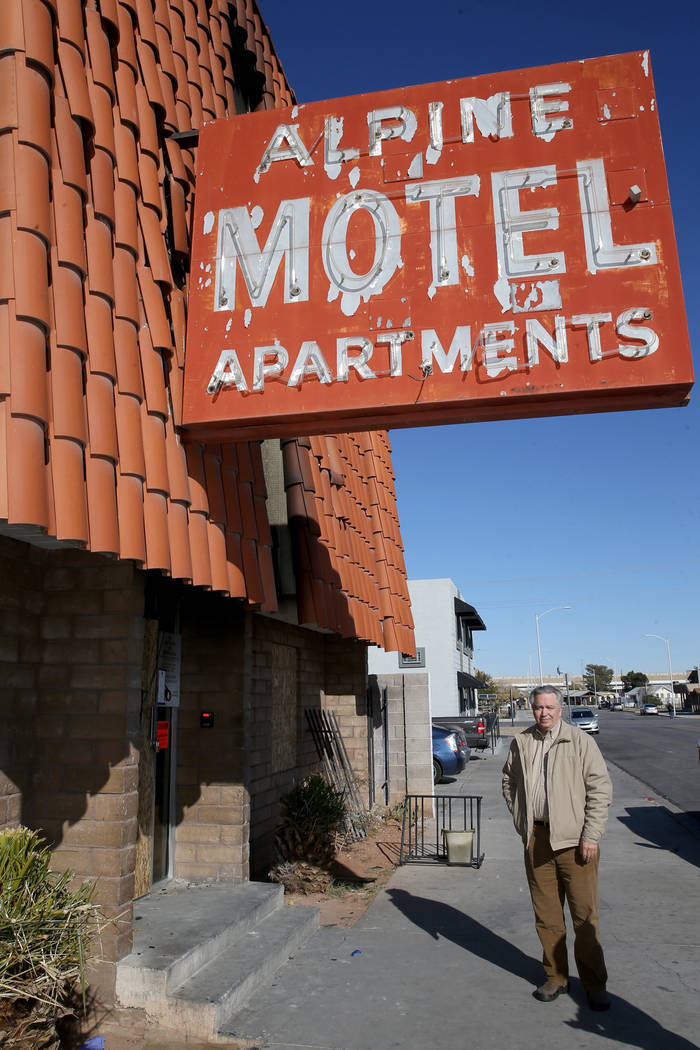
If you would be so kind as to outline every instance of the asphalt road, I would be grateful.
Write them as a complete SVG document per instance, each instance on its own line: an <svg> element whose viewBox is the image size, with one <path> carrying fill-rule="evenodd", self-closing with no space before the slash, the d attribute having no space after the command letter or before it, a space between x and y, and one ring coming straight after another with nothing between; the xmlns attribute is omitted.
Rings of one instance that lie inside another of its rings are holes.
<svg viewBox="0 0 700 1050"><path fill-rule="evenodd" d="M596 739L605 757L647 785L653 794L669 801L697 821L700 829L700 769L697 744L700 737L700 716L680 716L670 719L666 716L640 716L631 712L617 712L601 710L599 714L600 731Z"/></svg>

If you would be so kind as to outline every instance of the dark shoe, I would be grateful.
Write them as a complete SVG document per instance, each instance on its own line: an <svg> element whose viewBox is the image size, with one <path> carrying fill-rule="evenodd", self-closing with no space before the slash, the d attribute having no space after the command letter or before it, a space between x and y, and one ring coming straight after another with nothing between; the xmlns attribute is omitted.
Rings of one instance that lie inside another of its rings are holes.
<svg viewBox="0 0 700 1050"><path fill-rule="evenodd" d="M591 1010L599 1012L607 1011L610 1007L611 1003L606 991L603 988L603 990L587 992L587 996L588 1004Z"/></svg>
<svg viewBox="0 0 700 1050"><path fill-rule="evenodd" d="M568 993L569 989L568 982L563 984L548 980L533 993L535 998L542 1002L549 1002L553 1001L561 994Z"/></svg>

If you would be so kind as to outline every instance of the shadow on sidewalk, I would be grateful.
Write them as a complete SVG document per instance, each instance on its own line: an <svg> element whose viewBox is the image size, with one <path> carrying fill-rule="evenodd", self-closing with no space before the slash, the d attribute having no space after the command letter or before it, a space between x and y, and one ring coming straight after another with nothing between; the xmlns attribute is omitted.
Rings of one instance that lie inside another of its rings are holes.
<svg viewBox="0 0 700 1050"><path fill-rule="evenodd" d="M637 1047L641 1050L698 1050L698 1044L665 1028L649 1014L639 1009L620 997L611 994L611 1010L607 1013L592 1013L584 1003L578 1004L579 1014L575 1021L566 1022L567 1026L573 1029L593 1033L608 1040L618 1042L627 1047ZM584 994L579 985L580 995Z"/></svg>
<svg viewBox="0 0 700 1050"><path fill-rule="evenodd" d="M700 840L691 837L679 824L676 816L665 807L658 807L627 807L626 811L627 815L618 817L619 821L634 834L647 841L639 844L645 848L669 851L687 862L700 867ZM694 812L682 815L688 820L698 817ZM700 823L698 823L698 833L700 833Z"/></svg>
<svg viewBox="0 0 700 1050"><path fill-rule="evenodd" d="M487 962L519 977L534 987L542 982L542 971L540 963L488 928L452 906L399 889L389 888L386 892L396 907L412 922L436 939L440 936L451 941ZM609 1040L642 1050L698 1050L697 1044L664 1028L651 1016L618 996L611 995L612 1006L609 1013L592 1013L584 1001L578 1002L578 1018L565 1023L571 1028L593 1033ZM583 990L579 982L572 982L573 1000L584 999ZM543 1010L543 1018L549 1015Z"/></svg>
<svg viewBox="0 0 700 1050"><path fill-rule="evenodd" d="M423 929L436 939L440 936L451 941L488 962L520 977L534 986L541 982L541 968L540 963L485 926L456 908L438 901L414 895L405 890L389 888L386 892L396 907L412 922Z"/></svg>

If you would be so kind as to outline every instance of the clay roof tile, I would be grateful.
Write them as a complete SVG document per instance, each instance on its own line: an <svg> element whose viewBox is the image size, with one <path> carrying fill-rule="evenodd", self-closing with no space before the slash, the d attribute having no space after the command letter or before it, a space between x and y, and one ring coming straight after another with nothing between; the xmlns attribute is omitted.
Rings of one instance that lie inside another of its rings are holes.
<svg viewBox="0 0 700 1050"><path fill-rule="evenodd" d="M206 478L203 457L203 450L200 443L188 442L184 447L186 455L191 505L192 512L208 513L208 502L206 492Z"/></svg>
<svg viewBox="0 0 700 1050"><path fill-rule="evenodd" d="M168 404L166 392L162 353L152 345L150 328L142 322L138 331L138 341L146 404L150 413L158 413L164 419L168 414Z"/></svg>
<svg viewBox="0 0 700 1050"><path fill-rule="evenodd" d="M83 282L80 274L72 268L59 265L55 250L52 254L52 304L56 341L59 346L70 348L85 357L87 353L87 339L83 301Z"/></svg>
<svg viewBox="0 0 700 1050"><path fill-rule="evenodd" d="M115 399L115 416L116 420L119 456L119 472L124 475L130 475L143 479L145 475L145 465L140 414L142 405L138 399L130 395L118 392Z"/></svg>
<svg viewBox="0 0 700 1050"><path fill-rule="evenodd" d="M57 49L60 71L71 113L74 119L85 122L88 134L92 134L94 130L94 118L90 101L83 55L80 50L71 43L64 41L58 43Z"/></svg>
<svg viewBox="0 0 700 1050"><path fill-rule="evenodd" d="M147 153L143 152L139 149L137 154L138 160L139 183L141 191L141 199L143 204L155 210L160 218L162 211L162 200L158 167L154 157Z"/></svg>
<svg viewBox="0 0 700 1050"><path fill-rule="evenodd" d="M0 302L0 399L9 397L11 389L10 348L11 331L14 327L15 322L14 311L14 303ZM4 469L0 468L0 476L4 475ZM6 462L0 458L0 465Z"/></svg>
<svg viewBox="0 0 700 1050"><path fill-rule="evenodd" d="M120 392L134 396L139 400L143 399L144 394L139 349L137 328L131 321L115 317L113 322L114 332L115 374Z"/></svg>
<svg viewBox="0 0 700 1050"><path fill-rule="evenodd" d="M99 148L94 150L90 159L90 181L92 201L95 215L109 223L110 228L114 229L115 219L114 178L114 164L113 155Z"/></svg>
<svg viewBox="0 0 700 1050"><path fill-rule="evenodd" d="M136 196L134 188L130 183L117 179L115 183L114 196L115 217L114 224L114 241L116 247L127 249L135 259L138 254L138 226Z"/></svg>
<svg viewBox="0 0 700 1050"><path fill-rule="evenodd" d="M172 250L186 258L189 247L189 233L185 191L183 185L172 176L168 176L168 191L170 200L169 229L171 236Z"/></svg>
<svg viewBox="0 0 700 1050"><path fill-rule="evenodd" d="M51 343L51 356L50 385L52 397L52 429L54 434L62 438L70 438L83 444L87 442L87 426L83 396L83 360L81 355L68 348L56 345L52 338Z"/></svg>
<svg viewBox="0 0 700 1050"><path fill-rule="evenodd" d="M110 46L116 46L119 35L119 29L118 0L100 0L100 14L104 28L110 42Z"/></svg>
<svg viewBox="0 0 700 1050"><path fill-rule="evenodd" d="M192 575L192 567L190 551L188 513L187 508L184 504L171 500L168 506L168 514L167 518L171 561L171 573L173 578L187 581L191 581Z"/></svg>
<svg viewBox="0 0 700 1050"><path fill-rule="evenodd" d="M150 270L144 265L137 265L137 275L143 301L144 308L152 342L155 347L172 352L173 348L172 337L164 302L160 288L154 281Z"/></svg>
<svg viewBox="0 0 700 1050"><path fill-rule="evenodd" d="M161 120L165 113L166 107L161 91L161 80L156 62L156 56L152 47L138 39L137 44L137 51L142 79L137 85L137 95L139 90L145 92L148 101L154 112L149 115L143 107L139 109L142 119L147 121L151 136L155 135L155 128L156 118ZM142 148L146 148L143 139L143 125L141 125L142 141Z"/></svg>
<svg viewBox="0 0 700 1050"><path fill-rule="evenodd" d="M192 570L192 581L195 586L211 588L211 568L207 530L207 520L204 514L190 510L188 517L188 525Z"/></svg>
<svg viewBox="0 0 700 1050"><path fill-rule="evenodd" d="M114 316L130 321L135 327L139 320L139 284L136 280L136 261L131 253L118 245L114 245L114 256L112 262L114 277Z"/></svg>
<svg viewBox="0 0 700 1050"><path fill-rule="evenodd" d="M41 327L18 316L9 326L10 342L9 352L11 378L12 382L11 405L13 415L31 417L42 425L46 423L49 415L46 378L46 337Z"/></svg>
<svg viewBox="0 0 700 1050"><path fill-rule="evenodd" d="M241 541L241 549L248 601L254 604L261 604L265 598L258 560L256 543L254 539L248 539L244 537Z"/></svg>
<svg viewBox="0 0 700 1050"><path fill-rule="evenodd" d="M27 319L47 330L49 326L49 298L46 280L37 280L37 275L48 273L48 262L46 245L40 238L29 232L14 229L10 257L13 266L14 288L17 316Z"/></svg>
<svg viewBox="0 0 700 1050"><path fill-rule="evenodd" d="M17 138L0 137L0 337L7 333L5 358L0 345L0 383L9 389L13 414L22 409L37 419L8 415L8 402L0 400L0 450L7 436L8 475L0 474L0 507L33 507L37 525L84 542L85 492L90 520L90 545L272 610L277 606L260 443L182 447L174 429L180 413L185 334L185 293L174 285L165 237L179 274L187 268L196 150L182 148L167 135L234 110L235 67L228 23L235 7L226 0L107 0L84 10L82 0L14 0L0 12L1 40L22 44L20 30L33 25L36 56L29 66L21 49L0 57L0 129L17 129ZM293 441L283 445L288 503L299 570L300 618L344 634L381 642L378 602L397 620L410 618L404 577L393 567L401 555L387 437L354 435ZM264 109L293 98L253 0L235 4L244 44L257 67ZM51 9L60 9L59 71L51 103L53 52ZM20 493L16 463L35 466L41 481L28 496ZM46 244L51 248L52 298L30 275L46 271ZM53 404L48 465L43 451L47 388ZM53 498L53 485L63 478L76 506ZM46 192L48 174L42 155L52 158L53 199ZM51 325L50 374L46 374L46 335ZM85 301L85 328L78 322L80 292ZM17 143L28 149L24 168L17 160ZM380 597L376 571L389 579ZM376 474L383 491L367 485ZM25 440L16 459L18 432ZM82 442L89 440L84 465ZM21 345L21 360L11 356Z"/></svg>
<svg viewBox="0 0 700 1050"><path fill-rule="evenodd" d="M21 0L7 0L0 8L0 38L4 51L25 51L25 44L24 21Z"/></svg>
<svg viewBox="0 0 700 1050"><path fill-rule="evenodd" d="M147 89L143 82L137 81L135 91L139 125L139 150L144 153L148 153L157 165L160 155L160 146L156 119L153 105L152 88ZM154 68L154 75L158 83L158 97L160 97L160 80ZM152 56L150 49L145 45L139 45L143 50ZM163 113L166 107L163 105Z"/></svg>
<svg viewBox="0 0 700 1050"><path fill-rule="evenodd" d="M158 70L166 75L169 80L174 82L176 79L176 73L172 58L172 50L173 48L169 20L167 24L156 23L157 53L157 66ZM162 88L162 76L161 78L161 90Z"/></svg>
<svg viewBox="0 0 700 1050"><path fill-rule="evenodd" d="M144 492L144 528L146 548L146 563L149 569L158 569L169 572L171 567L170 552L170 540L168 526L168 507L165 495L157 491L152 491L147 488Z"/></svg>
<svg viewBox="0 0 700 1050"><path fill-rule="evenodd" d="M227 530L225 534L228 565L228 588L230 597L243 598L247 596L243 564L240 535Z"/></svg>
<svg viewBox="0 0 700 1050"><path fill-rule="evenodd" d="M75 541L86 543L88 539L88 515L84 481L84 456L82 444L67 438L54 437L51 442L51 452L53 487L53 502L55 518L55 534L58 539Z"/></svg>
<svg viewBox="0 0 700 1050"><path fill-rule="evenodd" d="M159 78L161 82L161 96L163 101L164 111L163 123L166 131L174 131L178 130L178 117L176 108L173 81L161 70L159 70Z"/></svg>
<svg viewBox="0 0 700 1050"><path fill-rule="evenodd" d="M139 118L136 94L136 78L134 70L130 64L120 59L119 63L115 72L115 80L117 96L117 103L121 121L131 126L135 134L138 134L139 124Z"/></svg>
<svg viewBox="0 0 700 1050"><path fill-rule="evenodd" d="M167 466L166 445L164 422L161 416L149 412L144 402L141 406L141 421L145 466L146 489L152 492L157 491L165 495L169 493L169 478Z"/></svg>
<svg viewBox="0 0 700 1050"><path fill-rule="evenodd" d="M166 458L168 474L168 486L171 499L190 504L190 493L187 470L187 462L184 448L174 428L172 420L169 416L165 421L166 449Z"/></svg>
<svg viewBox="0 0 700 1050"><path fill-rule="evenodd" d="M16 219L18 228L37 232L48 244L50 237L49 176L48 158L32 146L18 143L14 151L14 170Z"/></svg>
<svg viewBox="0 0 700 1050"><path fill-rule="evenodd" d="M85 320L86 324L89 367L92 371L102 373L111 377L116 377L116 366L114 350L115 337L121 346L123 334L120 330L120 325L113 319L112 305L100 296L91 294L84 283Z"/></svg>
<svg viewBox="0 0 700 1050"><path fill-rule="evenodd" d="M136 0L135 5L139 36L151 46L154 50L157 50L156 28L153 7L153 0Z"/></svg>
<svg viewBox="0 0 700 1050"><path fill-rule="evenodd" d="M119 535L116 493L116 480L114 463L110 460L88 454L85 458L86 486L90 544L90 548L96 552L115 554L119 554Z"/></svg>
<svg viewBox="0 0 700 1050"><path fill-rule="evenodd" d="M85 56L85 42L83 16L83 5L81 0L64 0L57 7L58 31L59 39L73 45L78 50L84 62Z"/></svg>
<svg viewBox="0 0 700 1050"><path fill-rule="evenodd" d="M114 275L112 261L112 234L110 226L101 219L95 216L92 206L88 204L86 208L86 226L85 231L87 255L87 271L88 283L90 291L101 295L110 301L114 303Z"/></svg>
<svg viewBox="0 0 700 1050"><path fill-rule="evenodd" d="M33 524L43 528L48 526L49 510L47 496L49 479L46 464L44 427L38 420L16 415L6 415L6 435L7 491L8 495L7 518L11 524Z"/></svg>
<svg viewBox="0 0 700 1050"><path fill-rule="evenodd" d="M229 579L227 563L227 557L226 536L224 527L210 518L207 523L207 531L212 579L211 589L228 594L229 588Z"/></svg>
<svg viewBox="0 0 700 1050"><path fill-rule="evenodd" d="M114 124L117 171L119 179L130 184L135 191L140 191L140 181L136 143L134 129L120 120L118 107L115 107L115 114L117 118Z"/></svg>
<svg viewBox="0 0 700 1050"><path fill-rule="evenodd" d="M207 446L204 450L204 465L210 520L224 525L227 519L220 453L217 446Z"/></svg>
<svg viewBox="0 0 700 1050"><path fill-rule="evenodd" d="M167 251L165 239L158 213L151 208L144 205L138 205L138 215L149 267L154 280L169 287L174 284Z"/></svg>
<svg viewBox="0 0 700 1050"><path fill-rule="evenodd" d="M91 454L117 462L118 454L115 415L115 397L113 381L109 377L88 371L86 378L86 395L89 448Z"/></svg>
<svg viewBox="0 0 700 1050"><path fill-rule="evenodd" d="M269 546L262 546L258 545L258 562L263 592L263 599L261 603L262 610L266 612L276 612L278 608L274 569L274 564L271 550Z"/></svg>
<svg viewBox="0 0 700 1050"><path fill-rule="evenodd" d="M103 20L97 10L87 7L84 11L87 41L91 74L94 82L104 88L109 94L113 103L116 92L109 37L103 30Z"/></svg>
<svg viewBox="0 0 700 1050"><path fill-rule="evenodd" d="M127 64L135 74L138 69L138 65L135 42L136 36L133 16L123 0L118 0L119 36L116 49L119 62Z"/></svg>
<svg viewBox="0 0 700 1050"><path fill-rule="evenodd" d="M146 555L143 513L144 496L142 480L138 477L123 473L118 469L116 476L119 531L119 553L121 558L135 561L140 564L145 561Z"/></svg>

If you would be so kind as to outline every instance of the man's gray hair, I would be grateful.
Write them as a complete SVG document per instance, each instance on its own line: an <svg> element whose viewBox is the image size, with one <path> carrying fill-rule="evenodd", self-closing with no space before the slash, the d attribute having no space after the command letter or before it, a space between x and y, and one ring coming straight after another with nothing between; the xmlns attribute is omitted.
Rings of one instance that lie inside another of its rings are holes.
<svg viewBox="0 0 700 1050"><path fill-rule="evenodd" d="M556 695L559 706L563 706L563 695L560 689L554 686L546 685L540 685L533 689L530 694L530 704L533 705L538 696L545 694L551 694Z"/></svg>

